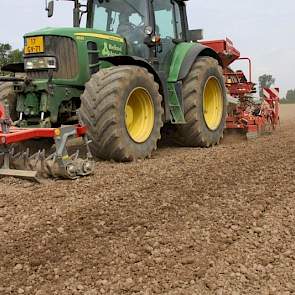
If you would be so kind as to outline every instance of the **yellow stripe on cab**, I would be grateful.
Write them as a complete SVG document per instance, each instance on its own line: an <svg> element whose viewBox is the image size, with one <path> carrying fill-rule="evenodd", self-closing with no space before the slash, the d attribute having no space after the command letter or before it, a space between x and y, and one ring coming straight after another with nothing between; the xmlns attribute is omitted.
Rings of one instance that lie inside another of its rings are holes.
<svg viewBox="0 0 295 295"><path fill-rule="evenodd" d="M96 38L109 40L124 43L124 39L120 37L111 35L96 33L85 33L81 32L83 33L75 33L75 36L86 37L92 37Z"/></svg>

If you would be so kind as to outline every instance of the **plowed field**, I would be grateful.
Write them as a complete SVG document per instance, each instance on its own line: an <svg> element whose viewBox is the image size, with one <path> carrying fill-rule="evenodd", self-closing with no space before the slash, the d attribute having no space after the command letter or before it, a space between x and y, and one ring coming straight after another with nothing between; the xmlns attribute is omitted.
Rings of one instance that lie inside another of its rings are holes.
<svg viewBox="0 0 295 295"><path fill-rule="evenodd" d="M229 141L213 149L160 148L151 159L129 164L97 163L95 176L74 181L51 181L43 186L16 179L2 179L0 183L0 294L60 295L75 294L95 295L100 294L170 294L180 295L201 294L295 294L295 106L282 106L282 125L273 135L260 138L255 141Z"/></svg>

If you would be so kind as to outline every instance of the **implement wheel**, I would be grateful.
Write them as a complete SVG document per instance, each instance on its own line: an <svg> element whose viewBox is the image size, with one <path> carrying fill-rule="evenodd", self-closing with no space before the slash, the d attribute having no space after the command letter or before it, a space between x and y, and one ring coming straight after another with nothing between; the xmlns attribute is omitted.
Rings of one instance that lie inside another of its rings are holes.
<svg viewBox="0 0 295 295"><path fill-rule="evenodd" d="M185 146L200 147L209 147L218 144L223 135L226 119L226 110L227 106L226 99L226 92L222 70L217 61L210 57L199 57L194 64L188 76L183 83L183 89L184 111L187 124L181 125L178 127L179 131L179 136L178 140Z"/></svg>
<svg viewBox="0 0 295 295"><path fill-rule="evenodd" d="M18 118L18 116L16 110L16 105L17 101L16 100L16 96L13 89L13 83L9 82L0 82L0 104L1 102L4 106L5 101L7 101L9 108L10 118L11 116L12 121L16 121Z"/></svg>
<svg viewBox="0 0 295 295"><path fill-rule="evenodd" d="M161 104L162 98L159 92L159 85L154 81L154 77L146 69L135 66L119 66L101 70L92 76L90 80L86 85L85 91L81 98L81 106L80 113L82 120L88 127L88 136L93 142L89 145L94 156L101 159L120 161L131 161L135 159L149 157L153 150L157 149L157 141L161 138L160 130L163 125L162 119L163 111Z"/></svg>

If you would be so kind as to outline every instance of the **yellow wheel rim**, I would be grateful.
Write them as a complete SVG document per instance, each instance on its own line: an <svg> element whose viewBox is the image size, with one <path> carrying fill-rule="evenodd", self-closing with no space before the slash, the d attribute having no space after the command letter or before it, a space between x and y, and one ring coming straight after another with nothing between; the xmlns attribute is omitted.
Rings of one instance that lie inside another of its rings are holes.
<svg viewBox="0 0 295 295"><path fill-rule="evenodd" d="M209 129L213 131L217 129L218 129L219 126L221 122L223 114L223 96L221 87L219 81L214 77L210 77L207 81L205 87L203 95L203 113L206 124Z"/></svg>
<svg viewBox="0 0 295 295"><path fill-rule="evenodd" d="M154 107L152 99L150 95L146 89L140 87L134 89L130 94L127 100L125 107L125 123L128 133L132 140L138 143L142 143L146 141L149 137L152 132L154 125L154 117L155 119L154 111Z"/></svg>

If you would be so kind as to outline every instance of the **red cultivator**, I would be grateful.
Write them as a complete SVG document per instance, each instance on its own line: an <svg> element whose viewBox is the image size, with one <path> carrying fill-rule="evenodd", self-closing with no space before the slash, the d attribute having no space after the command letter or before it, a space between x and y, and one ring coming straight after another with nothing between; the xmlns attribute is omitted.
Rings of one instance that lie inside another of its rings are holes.
<svg viewBox="0 0 295 295"><path fill-rule="evenodd" d="M2 166L0 170L0 176L11 176L36 180L37 181L42 177L59 177L69 179L73 179L93 173L94 167L94 162L88 146L88 142L86 134L86 127L81 125L65 126L58 128L21 128L13 127L10 119L8 115L8 108L0 105L0 153L2 157ZM50 139L55 143L55 150L48 156L45 150L41 150L31 155L28 147L24 152L15 152L15 145L19 143L28 142L28 141L41 138ZM83 159L79 157L79 150L69 157L67 146L68 141L78 137L82 137L87 151L86 157Z"/></svg>
<svg viewBox="0 0 295 295"><path fill-rule="evenodd" d="M274 89L265 89L263 90L274 94L268 98L264 97L262 103L255 103L251 97L244 96L243 98L240 98L239 104L232 108L228 115L227 120L227 129L237 129L246 132L247 138L250 139L256 138L259 135L266 134L270 134L276 127L279 122L279 103L278 88Z"/></svg>
<svg viewBox="0 0 295 295"><path fill-rule="evenodd" d="M276 127L279 122L279 89L277 88L272 89L268 88L263 89L263 96L259 102L255 102L253 95L256 91L255 85L252 81L252 66L250 58L241 58L238 50L234 48L233 43L228 39L225 40L203 41L203 44L214 49L219 56L224 66L224 75L229 95L228 100L229 101L228 114L226 125L226 129L239 130L244 132L249 139L255 138L259 135L271 133ZM229 67L233 62L239 60L244 60L248 62L249 66L249 77L248 80L242 71L234 71Z"/></svg>

